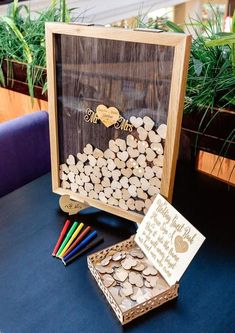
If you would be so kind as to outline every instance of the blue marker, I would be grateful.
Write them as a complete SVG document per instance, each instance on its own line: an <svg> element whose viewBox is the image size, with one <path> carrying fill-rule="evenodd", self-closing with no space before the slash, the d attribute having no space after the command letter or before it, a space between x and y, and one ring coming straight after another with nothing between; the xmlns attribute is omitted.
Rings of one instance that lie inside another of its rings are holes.
<svg viewBox="0 0 235 333"><path fill-rule="evenodd" d="M97 232L95 231L92 232L76 247L66 256L62 259L65 261L66 261L74 255L78 251L85 246L94 238L97 236Z"/></svg>

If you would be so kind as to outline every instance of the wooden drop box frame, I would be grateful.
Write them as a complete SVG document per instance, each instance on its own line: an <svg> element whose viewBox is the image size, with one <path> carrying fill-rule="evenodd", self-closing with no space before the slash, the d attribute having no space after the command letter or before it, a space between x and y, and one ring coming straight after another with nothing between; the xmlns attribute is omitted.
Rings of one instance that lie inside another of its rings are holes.
<svg viewBox="0 0 235 333"><path fill-rule="evenodd" d="M173 47L174 51L172 59L172 71L169 92L169 102L167 111L167 132L165 142L161 185L160 192L170 203L172 198L180 135L180 131L184 102L184 98L187 76L188 64L190 52L191 36L186 34L182 34L150 31L138 31L116 28L109 28L97 26L86 26L77 24L47 23L46 29L47 62L48 84L48 93L51 149L52 184L53 192L62 195L66 194L76 201L84 202L89 205L133 221L138 223L142 221L143 215L137 212L128 210L124 210L119 207L112 206L99 200L73 192L69 189L62 188L59 177L60 169L60 160L59 151L60 147L58 131L58 109L56 56L56 38L60 35L64 37L71 36L104 40L110 40L120 42L140 43L162 47ZM134 116L139 117L138 112Z"/></svg>
<svg viewBox="0 0 235 333"><path fill-rule="evenodd" d="M179 283L175 283L173 286L169 286L169 288L156 296L142 303L137 305L126 311L122 311L121 309L109 291L104 285L101 278L100 273L96 270L95 265L107 256L110 252L115 251L120 251L129 250L136 246L133 235L128 239L112 246L90 255L87 258L88 266L91 272L99 287L102 291L106 298L122 325L126 324L131 321L155 308L156 308L169 301L177 297L178 295Z"/></svg>

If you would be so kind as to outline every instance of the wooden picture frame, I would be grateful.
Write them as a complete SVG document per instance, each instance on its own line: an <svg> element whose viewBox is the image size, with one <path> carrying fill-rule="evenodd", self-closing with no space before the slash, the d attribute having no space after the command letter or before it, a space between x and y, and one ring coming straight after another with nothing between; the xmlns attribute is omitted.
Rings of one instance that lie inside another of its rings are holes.
<svg viewBox="0 0 235 333"><path fill-rule="evenodd" d="M60 168L58 121L58 105L57 86L58 82L56 61L57 53L56 42L59 36L64 36L64 38L75 37L82 39L92 39L104 42L108 41L132 43L139 44L159 46L163 48L166 47L172 47L173 52L171 78L169 89L169 98L167 114L167 131L164 149L164 158L160 193L171 203L172 197L179 143L180 131L184 102L188 65L190 52L191 36L186 34L182 34L147 31L138 31L115 28L109 28L97 26L90 26L74 24L52 23L46 23L46 30L47 68L50 130L51 158L52 180L52 188L54 192L60 195L69 194L70 198L78 201L87 203L89 205L136 222L141 222L143 215L136 212L123 210L119 207L114 206L104 203L99 200L91 198L61 187L59 176Z"/></svg>

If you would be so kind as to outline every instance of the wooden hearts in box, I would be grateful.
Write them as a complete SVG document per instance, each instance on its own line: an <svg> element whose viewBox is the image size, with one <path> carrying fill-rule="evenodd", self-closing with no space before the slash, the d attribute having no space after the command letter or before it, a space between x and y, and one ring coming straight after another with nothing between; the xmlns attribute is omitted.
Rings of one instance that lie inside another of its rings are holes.
<svg viewBox="0 0 235 333"><path fill-rule="evenodd" d="M142 117L144 118L131 116L129 121L135 129L132 133L127 135L125 139L118 138L115 140L110 140L109 145L105 151L88 144L84 147L83 152L79 152L76 157L69 155L65 163L60 166L60 176L62 189L70 189L74 192L95 199L99 200L106 204L119 207L124 210L128 210L146 213L155 197L160 190L164 157L164 143L166 136L166 125L162 124L156 128L154 122L149 116ZM106 110L101 109L99 118L106 122L105 114Z"/></svg>

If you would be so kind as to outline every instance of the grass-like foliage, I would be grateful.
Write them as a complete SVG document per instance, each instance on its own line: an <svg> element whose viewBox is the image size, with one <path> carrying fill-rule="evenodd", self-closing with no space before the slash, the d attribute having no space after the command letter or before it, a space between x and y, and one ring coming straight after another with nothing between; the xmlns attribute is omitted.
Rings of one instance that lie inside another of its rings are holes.
<svg viewBox="0 0 235 333"><path fill-rule="evenodd" d="M69 22L72 20L71 15L72 10L67 7L65 0L52 0L48 9L42 11L37 13L31 13L29 7L25 5L19 5L18 0L14 0L8 7L8 11L6 16L0 17L0 83L2 86L6 86L6 84L1 66L4 59L10 60L8 63L8 79L14 79L11 67L11 60L28 64L27 65L27 81L29 88L29 93L33 98L33 87L36 85L44 88L43 91L46 92L46 82L44 82L42 74L46 66L45 35L45 22Z"/></svg>

